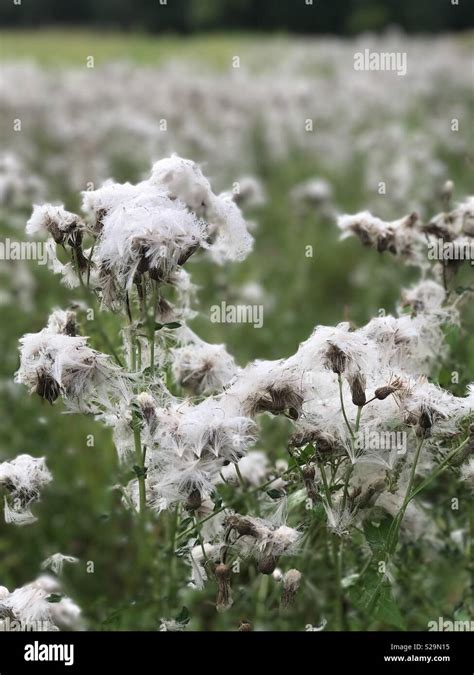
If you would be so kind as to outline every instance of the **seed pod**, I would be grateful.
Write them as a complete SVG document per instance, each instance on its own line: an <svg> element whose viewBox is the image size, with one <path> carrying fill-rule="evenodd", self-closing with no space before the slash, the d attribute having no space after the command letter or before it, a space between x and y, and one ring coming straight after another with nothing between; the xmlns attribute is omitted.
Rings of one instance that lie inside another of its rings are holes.
<svg viewBox="0 0 474 675"><path fill-rule="evenodd" d="M352 400L353 404L359 407L364 406L366 402L365 385L365 381L363 377L358 373L351 381L351 386Z"/></svg>
<svg viewBox="0 0 474 675"><path fill-rule="evenodd" d="M318 434L314 431L300 431L293 433L289 440L289 447L301 447L308 444L316 441Z"/></svg>
<svg viewBox="0 0 474 675"><path fill-rule="evenodd" d="M347 357L345 353L337 346L331 343L326 352L325 357L325 365L335 373L339 375L343 373L345 369L347 361Z"/></svg>
<svg viewBox="0 0 474 675"><path fill-rule="evenodd" d="M251 397L247 404L250 416L253 416L258 413L269 412L275 415L283 414L287 411L289 417L294 420L298 419L301 413L303 398L301 394L293 388L289 386L275 386L273 385L266 388L263 394L259 394L255 399Z"/></svg>
<svg viewBox="0 0 474 675"><path fill-rule="evenodd" d="M296 569L291 569L286 572L283 578L283 589L281 602L283 607L286 608L290 606L293 602L300 585L302 574Z"/></svg>
<svg viewBox="0 0 474 675"><path fill-rule="evenodd" d="M195 244L193 245L188 247L182 251L180 256L178 259L177 263L179 266L183 266L188 259L196 252L199 247L199 244Z"/></svg>
<svg viewBox="0 0 474 675"><path fill-rule="evenodd" d="M230 566L222 563L219 563L215 569L215 573L218 584L218 589L216 601L216 609L220 612L224 611L230 608L233 603L230 584L230 578L231 570Z"/></svg>
<svg viewBox="0 0 474 675"><path fill-rule="evenodd" d="M427 408L423 408L420 415L419 420L419 426L423 429L427 430L431 428L433 422L432 415L432 411L431 411Z"/></svg>
<svg viewBox="0 0 474 675"><path fill-rule="evenodd" d="M405 217L404 222L405 227L411 228L412 227L416 224L419 219L419 216L417 212L413 212L411 213Z"/></svg>
<svg viewBox="0 0 474 675"><path fill-rule="evenodd" d="M199 490L195 488L189 494L186 501L186 509L189 511L195 511L201 507L202 502L202 498Z"/></svg>
<svg viewBox="0 0 474 675"><path fill-rule="evenodd" d="M41 397L46 400L51 404L57 399L60 393L60 386L54 378L42 371L38 373L38 379L36 389L36 393Z"/></svg>
<svg viewBox="0 0 474 675"><path fill-rule="evenodd" d="M249 621L245 620L240 621L239 632L251 632L253 629L252 625Z"/></svg>
<svg viewBox="0 0 474 675"><path fill-rule="evenodd" d="M258 571L263 574L267 575L271 575L274 571L276 567L277 563L277 559L272 554L268 554L261 558L258 564Z"/></svg>
<svg viewBox="0 0 474 675"><path fill-rule="evenodd" d="M397 390L392 386L388 385L375 389L374 395L377 399L382 400L386 399L389 396Z"/></svg>
<svg viewBox="0 0 474 675"><path fill-rule="evenodd" d="M418 423L418 418L416 414L412 412L407 412L404 416L404 420L407 425L412 427L417 425Z"/></svg>
<svg viewBox="0 0 474 675"><path fill-rule="evenodd" d="M336 443L336 439L332 437L328 434L319 433L315 439L317 451L320 454L328 454L335 451L337 446Z"/></svg>
<svg viewBox="0 0 474 675"><path fill-rule="evenodd" d="M235 514L228 517L226 521L227 526L232 528L236 530L239 535L243 536L247 535L257 537L257 533L254 525L250 519L244 517L237 514Z"/></svg>
<svg viewBox="0 0 474 675"><path fill-rule="evenodd" d="M68 336L73 337L77 336L77 325L76 316L75 312L68 311L66 317L66 321L62 330L62 333Z"/></svg>
<svg viewBox="0 0 474 675"><path fill-rule="evenodd" d="M97 233L101 232L103 228L103 222L105 218L107 215L107 209L103 208L99 208L96 212L95 216L96 216L94 227L94 231Z"/></svg>

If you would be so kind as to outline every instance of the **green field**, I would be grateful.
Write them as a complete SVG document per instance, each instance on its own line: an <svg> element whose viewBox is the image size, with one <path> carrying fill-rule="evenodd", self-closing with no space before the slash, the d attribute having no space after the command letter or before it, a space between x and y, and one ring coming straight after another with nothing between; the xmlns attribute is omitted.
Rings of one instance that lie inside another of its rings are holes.
<svg viewBox="0 0 474 675"><path fill-rule="evenodd" d="M17 30L13 31L0 31L0 57L4 60L30 60L48 66L64 67L84 64L88 56L93 55L97 66L112 61L128 61L144 65L161 65L169 60L194 61L200 62L205 66L224 68L228 66L233 56L242 52L252 55L267 47L278 50L288 44L289 37L259 36L258 41L253 36L239 33L234 35L222 34L201 35L189 37L180 37L169 35L155 36L108 32L91 32L76 30L65 30L51 29L42 31Z"/></svg>

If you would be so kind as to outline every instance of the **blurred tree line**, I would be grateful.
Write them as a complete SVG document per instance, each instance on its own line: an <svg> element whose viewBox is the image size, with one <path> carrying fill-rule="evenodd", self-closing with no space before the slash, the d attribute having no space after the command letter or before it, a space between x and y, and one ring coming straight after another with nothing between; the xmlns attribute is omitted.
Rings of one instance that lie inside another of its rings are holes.
<svg viewBox="0 0 474 675"><path fill-rule="evenodd" d="M35 27L55 24L92 25L130 30L164 31L186 33L202 30L279 30L303 33L324 33L349 34L367 30L380 30L391 25L397 25L409 32L433 32L465 29L473 26L474 4L471 0L78 0L0 0L0 21L3 27Z"/></svg>

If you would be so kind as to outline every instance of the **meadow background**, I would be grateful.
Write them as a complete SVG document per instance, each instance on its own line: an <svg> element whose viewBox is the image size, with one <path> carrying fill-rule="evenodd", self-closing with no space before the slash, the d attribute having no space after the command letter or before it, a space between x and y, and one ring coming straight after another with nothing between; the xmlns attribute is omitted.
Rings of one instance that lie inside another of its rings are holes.
<svg viewBox="0 0 474 675"><path fill-rule="evenodd" d="M392 221L417 208L426 216L441 211L440 190L446 178L455 182L455 200L472 192L472 85L469 74L474 42L472 32L411 36L389 26L378 11L365 18L359 14L339 30L345 37L265 32L228 31L223 19L215 32L185 34L105 31L83 26L2 29L0 33L1 73L0 218L3 238L19 239L33 202L56 201L73 210L78 206L77 191L108 178L135 181L146 175L152 162L173 151L201 162L217 193L245 174L258 177L266 193L266 204L244 209L245 215L256 222L254 253L242 264L217 268L204 261L193 262L191 272L200 289L193 328L209 342L225 342L241 366L251 359L288 357L316 325L348 320L359 326L382 309L394 311L402 287L417 279L416 271L401 267L394 258L362 249L356 240L340 242L333 213L353 213L368 208ZM327 612L325 586L328 575L323 547L307 551L297 565L309 581L297 607L274 620L269 611L278 591L270 586L253 594L247 584L230 612L216 615L211 592L195 592L183 586L176 606L166 608L167 588L162 570L169 554L157 521L144 565L129 514L121 505L119 492L109 487L126 479L118 465L109 432L90 419L64 414L12 382L18 363L17 340L26 332L40 331L51 308L78 302L79 295L61 286L57 277L34 263L13 264L0 260L1 299L0 348L0 462L23 452L46 457L54 479L35 508L37 523L19 529L0 521L0 584L12 589L36 577L44 558L58 551L80 558L80 564L65 568L66 591L82 608L89 629L157 629L164 608L175 617L185 605L191 617L190 627L198 630L235 629L247 614L257 618L257 629L303 630L306 624L318 625ZM467 509L448 511L447 495L461 496L453 477L451 489L444 489L442 500L431 494L439 531L448 533L431 559L429 576L421 559L421 544L412 543L396 594L406 628L424 630L429 620L464 612L469 596L469 568L449 533L469 527ZM459 395L474 375L474 312L470 306L464 328L449 334L450 356L435 375L441 384ZM405 80L394 73L371 73L351 91L353 54L368 45L380 48L389 43L408 52L409 73ZM209 307L222 301L247 302L250 297L265 306L262 329L243 324L210 324ZM326 181L333 190L328 210L291 198L294 187L314 177ZM284 457L285 420L265 420L262 446L274 457ZM349 608L352 629L388 629L393 625L360 617L355 608ZM207 109L201 99L219 102L215 119L207 118L207 142L199 142ZM102 325L118 345L118 319L107 315ZM177 113L164 135L158 131L158 120L175 106ZM82 326L96 348L105 349L102 335L91 325ZM266 108L255 114L263 99L251 100L261 85L267 89ZM470 268L456 281L462 286L474 284ZM244 80L238 80L231 59L239 55ZM460 131L453 134L448 127L453 116L461 118ZM197 131L185 129L184 118L197 120ZM386 180L388 194L378 195L377 182ZM303 122L314 118L314 130L306 134ZM12 131L14 118L22 119L22 132ZM451 371L459 371L460 383L451 384ZM87 57L94 56L94 68L86 69ZM87 447L87 435L94 434L94 447ZM94 562L94 573L87 573L86 561ZM313 246L313 258L304 254L307 245ZM299 77L302 91L293 90ZM238 119L248 119L242 131Z"/></svg>

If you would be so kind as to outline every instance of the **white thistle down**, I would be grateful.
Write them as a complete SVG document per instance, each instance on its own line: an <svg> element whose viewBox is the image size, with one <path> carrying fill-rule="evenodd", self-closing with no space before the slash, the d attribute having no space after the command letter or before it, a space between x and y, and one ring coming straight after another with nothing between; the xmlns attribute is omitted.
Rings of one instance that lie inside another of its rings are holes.
<svg viewBox="0 0 474 675"><path fill-rule="evenodd" d="M77 215L71 212L65 210L63 205L55 206L48 204L43 205L35 205L31 216L26 225L26 231L28 235L43 234L51 236L57 244L65 245L66 244L76 247L81 241L83 225Z"/></svg>
<svg viewBox="0 0 474 675"><path fill-rule="evenodd" d="M50 569L54 574L59 575L61 574L65 563L72 564L77 564L79 561L79 559L73 556L65 555L58 552L49 557L43 561L40 568L45 570Z"/></svg>
<svg viewBox="0 0 474 675"><path fill-rule="evenodd" d="M417 225L419 220L417 213L410 214L396 221L386 222L368 212L364 211L354 215L346 215L338 217L338 226L342 232L342 239L355 234L365 246L369 246L380 252L388 251L412 264L419 264L426 248L426 241Z"/></svg>
<svg viewBox="0 0 474 675"><path fill-rule="evenodd" d="M52 480L52 476L46 466L45 458L36 458L23 454L10 461L0 463L0 485L7 493L4 499L4 513L6 522L18 525L29 524L37 520L31 510L32 505L40 499L41 491Z"/></svg>
<svg viewBox="0 0 474 675"><path fill-rule="evenodd" d="M118 368L112 362L110 357L90 348L87 343L87 338L75 335L75 318L73 313L62 313L55 310L48 322L48 326L37 333L26 334L20 341L20 366L15 376L16 382L23 384L27 387L30 393L36 393L52 404L61 395L67 404L82 411L95 410L99 403L107 405L111 397L127 397L126 384Z"/></svg>
<svg viewBox="0 0 474 675"><path fill-rule="evenodd" d="M254 557L258 563L258 568L261 573L271 575L275 569L281 556L295 554L301 535L297 529L289 527L285 524L238 514L231 514L226 521L227 527L236 533L235 540L230 540L231 544L239 553L243 557Z"/></svg>
<svg viewBox="0 0 474 675"><path fill-rule="evenodd" d="M226 350L225 345L214 345L201 342L177 348L171 350L172 368L172 373L176 382L192 393L205 395L217 393L230 383L237 371L237 367L233 358Z"/></svg>
<svg viewBox="0 0 474 675"><path fill-rule="evenodd" d="M232 199L239 207L244 208L258 207L266 204L267 199L264 188L259 179L253 176L244 176L237 179L234 184L234 188L232 192Z"/></svg>
<svg viewBox="0 0 474 675"><path fill-rule="evenodd" d="M81 610L69 597L62 595L62 587L56 579L48 575L42 575L34 581L9 593L4 587L0 587L0 630L47 631L70 630L77 630L82 628ZM49 601L53 595L59 596L53 601Z"/></svg>
<svg viewBox="0 0 474 675"><path fill-rule="evenodd" d="M229 260L242 260L251 250L252 240L238 206L226 197L215 195L198 165L189 160L174 155L155 163L150 178L135 185L128 183L121 185L107 181L100 189L83 192L83 208L88 224L75 214L50 205L36 206L27 225L27 231L30 236L42 231L50 235L50 263L53 271L62 274L68 286L77 286L84 276L100 295L104 306L115 309L124 305L134 283L138 287L151 281L173 285L179 282L182 265L199 249L208 249L217 262ZM70 247L71 261L63 264L56 255L57 244ZM82 248L84 231L95 239L94 247L88 250Z"/></svg>

